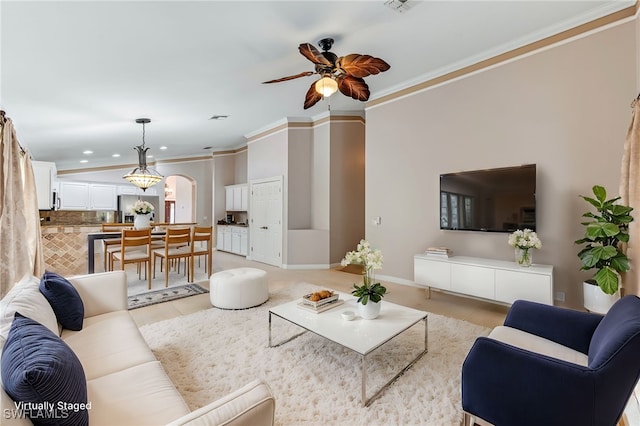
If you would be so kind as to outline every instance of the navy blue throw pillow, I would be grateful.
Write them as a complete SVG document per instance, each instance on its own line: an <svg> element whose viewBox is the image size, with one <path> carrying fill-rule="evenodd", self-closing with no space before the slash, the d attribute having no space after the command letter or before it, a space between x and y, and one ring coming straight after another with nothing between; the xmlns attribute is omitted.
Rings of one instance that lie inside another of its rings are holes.
<svg viewBox="0 0 640 426"><path fill-rule="evenodd" d="M64 329L76 331L81 330L83 325L84 311L83 303L78 292L68 280L58 274L47 271L42 277L39 288L41 292L49 302L55 314L58 321Z"/></svg>
<svg viewBox="0 0 640 426"><path fill-rule="evenodd" d="M67 344L47 328L39 323L16 312L5 344L0 362L0 370L4 389L16 404L16 408L36 425L88 425L88 411L86 378L80 361Z"/></svg>

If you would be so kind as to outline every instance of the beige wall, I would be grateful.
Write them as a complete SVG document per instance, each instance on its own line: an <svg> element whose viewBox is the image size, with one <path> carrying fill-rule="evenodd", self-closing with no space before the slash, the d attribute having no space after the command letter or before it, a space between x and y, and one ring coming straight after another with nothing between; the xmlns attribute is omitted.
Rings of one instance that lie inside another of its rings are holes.
<svg viewBox="0 0 640 426"><path fill-rule="evenodd" d="M308 128L299 129L293 128L288 130L288 158L287 175L289 200L288 207L288 229L310 229L312 213L311 208L311 198L312 190L311 185L313 165L313 135Z"/></svg>
<svg viewBox="0 0 640 426"><path fill-rule="evenodd" d="M267 132L248 143L248 172L249 180L272 177L280 175L284 176L284 222L283 262L285 267L327 267L332 263L338 263L347 251L353 249L364 233L364 121L360 116L328 116L319 118L315 123L294 122L276 127L272 133Z"/></svg>
<svg viewBox="0 0 640 426"><path fill-rule="evenodd" d="M357 244L365 235L365 200L364 196L365 178L365 145L364 138L365 126L363 121L355 120L341 121L331 121L330 139L330 263L339 263L347 251L354 250Z"/></svg>
<svg viewBox="0 0 640 426"><path fill-rule="evenodd" d="M537 164L537 210L538 232L544 247L534 253L534 262L554 265L555 291L566 292L566 305L578 307L582 304L581 280L588 275L580 271L574 241L581 236L580 217L587 207L578 194L588 194L592 185L600 184L617 194L623 144L630 117L629 103L635 97L637 52L635 22L628 22L530 55L397 100L367 108L366 147L366 235L373 245L382 249L386 261L381 274L399 281L413 282L413 255L422 252L429 246L449 246L455 254L513 260L513 250L507 243L508 234L440 230L438 216L439 196L439 175L443 173L533 163ZM373 226L370 221L377 216L382 216L382 226Z"/></svg>
<svg viewBox="0 0 640 426"><path fill-rule="evenodd" d="M311 209L312 215L311 224L311 228L316 229L329 230L330 225L329 221L330 215L330 192L329 188L330 180L330 127L328 122L324 124L313 127L313 157L312 180L311 184L312 188Z"/></svg>

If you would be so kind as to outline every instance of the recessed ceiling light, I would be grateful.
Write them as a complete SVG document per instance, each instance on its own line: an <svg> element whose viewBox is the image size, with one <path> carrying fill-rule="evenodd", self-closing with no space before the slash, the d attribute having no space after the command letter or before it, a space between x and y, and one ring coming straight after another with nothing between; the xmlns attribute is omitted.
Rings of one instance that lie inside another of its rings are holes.
<svg viewBox="0 0 640 426"><path fill-rule="evenodd" d="M120 156L121 155L116 153L111 156L115 158L120 157Z"/></svg>
<svg viewBox="0 0 640 426"><path fill-rule="evenodd" d="M83 154L90 155L88 154L93 154L93 151L89 150L85 150L84 152L83 150Z"/></svg>
<svg viewBox="0 0 640 426"><path fill-rule="evenodd" d="M149 158L153 158L154 156L151 154L147 154L148 159Z"/></svg>
<svg viewBox="0 0 640 426"><path fill-rule="evenodd" d="M165 146L160 146L159 149L161 150L165 150L168 148Z"/></svg>
<svg viewBox="0 0 640 426"><path fill-rule="evenodd" d="M214 116L210 117L210 120L224 120L228 118L230 116L226 115L212 115Z"/></svg>
<svg viewBox="0 0 640 426"><path fill-rule="evenodd" d="M84 159L79 161L81 162L79 163L88 163L88 160Z"/></svg>

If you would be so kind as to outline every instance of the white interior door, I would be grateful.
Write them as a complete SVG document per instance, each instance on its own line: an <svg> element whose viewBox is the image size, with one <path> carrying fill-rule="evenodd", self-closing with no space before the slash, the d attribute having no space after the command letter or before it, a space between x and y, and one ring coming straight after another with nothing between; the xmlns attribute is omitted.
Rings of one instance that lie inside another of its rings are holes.
<svg viewBox="0 0 640 426"><path fill-rule="evenodd" d="M253 260L277 266L282 266L282 251L283 195L282 191L283 181L281 176L276 178L250 182L250 236L249 240L250 246L249 256Z"/></svg>

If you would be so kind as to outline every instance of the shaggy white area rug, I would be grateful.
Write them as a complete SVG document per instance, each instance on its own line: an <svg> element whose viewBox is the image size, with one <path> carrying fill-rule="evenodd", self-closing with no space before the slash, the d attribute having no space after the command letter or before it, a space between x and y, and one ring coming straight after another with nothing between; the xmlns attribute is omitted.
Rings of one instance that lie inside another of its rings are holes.
<svg viewBox="0 0 640 426"><path fill-rule="evenodd" d="M141 332L192 410L218 399L256 378L263 378L272 389L276 400L276 425L438 425L447 426L460 424L462 418L460 386L461 365L476 337L490 333L488 328L434 314L428 314L428 352L422 358L366 408L361 407L361 363L358 355L312 333L307 333L279 347L268 348L268 308L295 299L320 287L303 283L271 294L269 301L258 307L245 310L222 310L215 308L141 327ZM420 323L378 350L367 362L367 388L369 397L383 383L390 379L422 349L424 340L424 324ZM274 316L273 335L276 342L297 333L300 329Z"/></svg>

